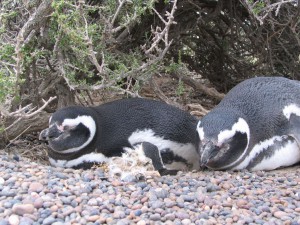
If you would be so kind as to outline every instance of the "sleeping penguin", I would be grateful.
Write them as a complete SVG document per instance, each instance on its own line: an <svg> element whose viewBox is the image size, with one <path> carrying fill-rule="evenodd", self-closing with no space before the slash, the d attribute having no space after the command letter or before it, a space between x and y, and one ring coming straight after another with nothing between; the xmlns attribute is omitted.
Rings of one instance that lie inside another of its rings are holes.
<svg viewBox="0 0 300 225"><path fill-rule="evenodd" d="M133 98L114 101L95 107L72 106L60 109L52 115L49 121L49 127L40 133L40 139L48 141L50 149L48 150L49 160L52 165L61 167L88 168L97 163L107 162L109 158L116 156L121 156L125 148L133 148L138 145L142 145L145 156L151 159L155 169L159 171L162 175L167 174L176 174L178 170L190 170L199 168L199 157L198 153L199 139L196 129L195 130L198 120L187 112L162 102L140 98Z"/></svg>
<svg viewBox="0 0 300 225"><path fill-rule="evenodd" d="M217 170L225 170L229 169L234 170L248 169L253 171L258 170L271 170L292 165L300 161L300 82L280 77L258 77L243 81L232 89L217 106L200 120L197 126L197 130L200 138L200 146L199 150L201 166Z"/></svg>

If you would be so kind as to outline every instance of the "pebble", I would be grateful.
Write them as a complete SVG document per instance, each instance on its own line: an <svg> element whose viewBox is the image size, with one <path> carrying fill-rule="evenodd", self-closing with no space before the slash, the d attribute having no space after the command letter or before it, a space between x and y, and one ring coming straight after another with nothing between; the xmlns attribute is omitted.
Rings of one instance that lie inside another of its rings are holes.
<svg viewBox="0 0 300 225"><path fill-rule="evenodd" d="M89 170L78 170L57 168L38 164L22 157L18 161L11 161L8 156L4 156L0 154L0 225L33 225L40 224L44 225L51 224L55 225L70 224L76 225L83 224L113 224L122 225L133 224L142 225L151 224L155 225L164 224L168 225L209 224L284 224L289 225L300 224L300 179L298 175L300 171L299 166L273 171L264 172L260 171L250 173L246 171L235 172L229 171L211 171L207 170L196 172L185 172L175 176L153 177L147 177L143 180L130 179L126 182L116 178L101 179L105 177L109 177L107 173L96 168Z"/></svg>
<svg viewBox="0 0 300 225"><path fill-rule="evenodd" d="M29 187L28 191L31 192L38 192L38 193L42 191L43 191L44 187L43 184L42 184L39 182L32 182Z"/></svg>
<svg viewBox="0 0 300 225"><path fill-rule="evenodd" d="M277 218L281 219L282 218L288 216L288 214L286 212L282 211L276 211L275 213L274 211L274 216Z"/></svg>
<svg viewBox="0 0 300 225"><path fill-rule="evenodd" d="M8 221L10 225L19 225L20 222L19 217L18 215L12 214L11 216L10 214Z"/></svg>
<svg viewBox="0 0 300 225"><path fill-rule="evenodd" d="M35 209L33 205L31 204L17 204L12 207L12 212L18 215L31 214L33 213Z"/></svg>

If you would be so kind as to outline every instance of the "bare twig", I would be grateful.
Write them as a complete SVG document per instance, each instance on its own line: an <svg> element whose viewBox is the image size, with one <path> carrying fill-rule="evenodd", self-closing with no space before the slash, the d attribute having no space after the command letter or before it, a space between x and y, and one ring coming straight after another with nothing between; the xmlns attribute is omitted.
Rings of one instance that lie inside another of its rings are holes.
<svg viewBox="0 0 300 225"><path fill-rule="evenodd" d="M44 0L39 6L35 12L36 13L32 14L28 20L21 29L16 39L17 40L15 48L15 52L16 58L15 56L16 64L15 69L17 82L16 83L16 92L18 89L19 81L19 77L22 72L23 58L23 54L21 53L21 49L25 43L28 43L34 35L35 31L33 30L38 30L43 23L41 22L48 18L49 15L53 10L51 6L52 2L52 0Z"/></svg>
<svg viewBox="0 0 300 225"><path fill-rule="evenodd" d="M247 8L249 13L256 19L259 21L260 25L263 25L264 21L270 13L271 12L275 10L275 15L277 16L279 13L279 11L283 4L292 3L292 5L295 1L294 0L290 0L282 1L270 4L268 1L264 1L264 3L268 4L265 7L261 8L259 13L256 13L256 12L255 8L260 1L255 1L251 6L250 1L241 0L240 2Z"/></svg>
<svg viewBox="0 0 300 225"><path fill-rule="evenodd" d="M222 100L225 95L221 93L220 93L214 88L210 88L203 84L199 82L198 82L192 78L193 73L188 70L184 65L183 67L179 69L179 70L171 74L174 78L179 79L181 79L181 81L190 86L194 89L198 91L201 91L209 96L210 96L218 100Z"/></svg>
<svg viewBox="0 0 300 225"><path fill-rule="evenodd" d="M191 114L199 117L203 117L205 115L210 111L202 106L203 105L198 104L194 104L190 103L192 104L187 104L187 105L189 108L191 112Z"/></svg>
<svg viewBox="0 0 300 225"><path fill-rule="evenodd" d="M88 23L84 15L83 14L81 15L85 22L85 38L87 42L88 46L89 54L89 58L90 56L91 61L96 67L99 74L100 75L104 73L104 66L105 68L104 59L104 54L102 51L102 63L101 65L99 64L97 59L96 56L94 49L92 40L89 36L88 29ZM104 76L105 78L105 73Z"/></svg>
<svg viewBox="0 0 300 225"><path fill-rule="evenodd" d="M153 39L154 40L152 44L149 49L146 50L145 53L147 55L151 52L156 48L157 48L158 44L163 40L165 44L166 45L168 46L170 44L168 38L169 31L172 24L176 24L176 22L174 20L174 15L177 8L177 0L174 0L171 12L169 13L168 11L166 14L168 20L166 21L161 17L157 11L153 8L153 10L159 17L165 25L165 28L160 32L155 32L155 35Z"/></svg>
<svg viewBox="0 0 300 225"><path fill-rule="evenodd" d="M22 135L29 129L31 128L31 125L30 125L17 136L13 139L8 142L10 143L6 145L6 149L8 147L16 140ZM20 121L19 119L18 122Z"/></svg>
<svg viewBox="0 0 300 225"><path fill-rule="evenodd" d="M55 99L56 99L56 96L48 98L50 99L47 100L49 101L45 101L44 105L40 107L40 108L29 114L25 113L25 110L29 108L31 106L28 106L28 105L18 110L16 114L16 112L10 114L10 116L16 117L17 119L9 126L5 128L5 131L8 131L10 129L23 119L25 118L27 119L32 117L39 113L48 105Z"/></svg>
<svg viewBox="0 0 300 225"><path fill-rule="evenodd" d="M32 117L40 112L48 106L51 102L57 98L55 95L54 97L50 97L47 101L44 101L44 105L42 106L38 109L32 113L28 114L27 114L23 117L26 118Z"/></svg>
<svg viewBox="0 0 300 225"><path fill-rule="evenodd" d="M119 0L119 4L117 9L111 21L111 25L113 26L115 22L117 17L118 17L119 14L121 9L127 0Z"/></svg>

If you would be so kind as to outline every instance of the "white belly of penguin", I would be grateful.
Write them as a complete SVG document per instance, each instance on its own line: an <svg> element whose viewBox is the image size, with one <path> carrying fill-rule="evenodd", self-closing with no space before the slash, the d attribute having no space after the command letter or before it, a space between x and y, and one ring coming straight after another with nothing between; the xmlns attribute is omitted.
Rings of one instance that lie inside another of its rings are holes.
<svg viewBox="0 0 300 225"><path fill-rule="evenodd" d="M263 170L271 170L276 169L282 167L290 166L300 161L300 153L298 145L296 141L289 141L289 143L275 151L273 155L270 157L266 157L257 165L251 169L252 171Z"/></svg>
<svg viewBox="0 0 300 225"><path fill-rule="evenodd" d="M250 165L251 168L248 168L252 171L263 170L273 170L281 167L285 167L293 165L300 161L300 150L298 145L296 141L288 140L283 146L279 146L273 153L272 155L267 155L268 147L274 144L274 141L277 140L278 141L283 139L277 136L271 139L262 142L254 146L254 147L249 154L239 165L234 168L234 170L237 170L246 168ZM256 166L251 167L251 163L253 163L262 151L267 153L260 162L255 165Z"/></svg>

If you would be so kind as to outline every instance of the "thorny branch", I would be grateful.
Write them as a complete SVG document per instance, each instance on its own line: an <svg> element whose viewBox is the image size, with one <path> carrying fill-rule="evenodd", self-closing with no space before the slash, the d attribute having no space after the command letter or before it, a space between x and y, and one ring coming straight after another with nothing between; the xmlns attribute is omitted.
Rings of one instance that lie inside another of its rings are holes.
<svg viewBox="0 0 300 225"><path fill-rule="evenodd" d="M265 7L263 7L260 9L258 5L260 2L261 1L256 1L251 4L251 2L247 0L246 1L242 0L239 1L246 7L253 17L259 21L260 25L263 25L264 21L268 16L270 13L271 12L275 10L275 16L277 16L282 5L289 3L291 4L295 4L295 0L290 0L282 1L270 4L268 4L268 1L262 1L267 4Z"/></svg>
<svg viewBox="0 0 300 225"><path fill-rule="evenodd" d="M29 109L31 108L31 104L27 105L28 106L23 107L16 111L11 113L7 116L12 117L18 118L11 124L11 125L5 128L5 131L7 131L17 124L18 123L23 119L27 119L32 117L36 115L46 108L51 102L57 98L55 95L54 97L50 97L47 101L44 102L43 106L42 106L36 110L34 109L36 108ZM33 111L34 110L36 111Z"/></svg>
<svg viewBox="0 0 300 225"><path fill-rule="evenodd" d="M70 83L69 79L64 76L65 73L64 70L62 74L68 85L71 90L88 90L92 91L104 89L109 87L113 87L117 82L127 77L137 77L137 75L146 71L150 66L160 62L164 57L170 47L172 43L172 39L170 42L168 39L169 31L172 24L176 24L174 20L174 16L176 9L177 0L175 0L172 7L171 12L166 12L167 20L166 22L160 15L160 17L166 27L160 32L154 32L153 42L150 48L147 50L145 46L142 46L142 48L148 56L152 52L154 48L159 49L158 45L162 40L164 44L164 49L157 51L160 54L156 55L151 55L147 61L143 64L137 68L131 70L127 72L123 73L116 77L112 80L107 80L103 79L100 85L89 85L91 86L79 84L78 85ZM95 65L99 74L103 74L106 68L105 69L106 64L104 62L104 55L102 52L102 64L100 65L97 60L95 53L93 49L93 44L88 34L87 23L86 18L82 15L85 21L85 30L86 30L85 34L89 50L89 55L93 64ZM119 5L114 15L114 17L110 23L112 25L116 19L115 17L119 14L121 7L125 4L126 0L120 0ZM158 12L154 8L153 9L157 14ZM64 62L59 64L64 65Z"/></svg>
<svg viewBox="0 0 300 225"><path fill-rule="evenodd" d="M147 55L155 49L153 48L157 48L161 40L163 40L166 46L168 46L171 44L168 39L169 31L172 24L176 24L176 22L174 20L174 15L177 8L177 0L174 0L173 6L172 7L171 12L167 12L166 15L168 20L166 21L162 18L158 12L153 8L153 10L159 17L165 25L165 28L160 32L153 32L155 36L154 36L152 45L151 46L149 49L145 50L145 54Z"/></svg>
<svg viewBox="0 0 300 225"><path fill-rule="evenodd" d="M84 20L85 24L85 38L87 42L89 52L89 56L93 64L94 64L97 69L98 73L98 75L104 74L103 78L105 78L104 68L105 68L104 58L104 54L102 51L102 63L101 65L99 64L97 59L96 56L93 46L93 44L92 40L89 36L88 29L88 23L84 15L83 14L81 15ZM103 80L104 82L104 79Z"/></svg>
<svg viewBox="0 0 300 225"><path fill-rule="evenodd" d="M21 52L24 43L28 43L33 36L34 33L41 27L43 23L51 13L53 10L51 6L52 2L51 0L46 0L41 3L37 9L34 14L32 14L28 20L20 30L16 39L17 40L15 48L15 52L16 58L15 56L16 63L15 70L17 83L16 81L16 90L18 90L19 80L19 78L22 72L23 56Z"/></svg>

